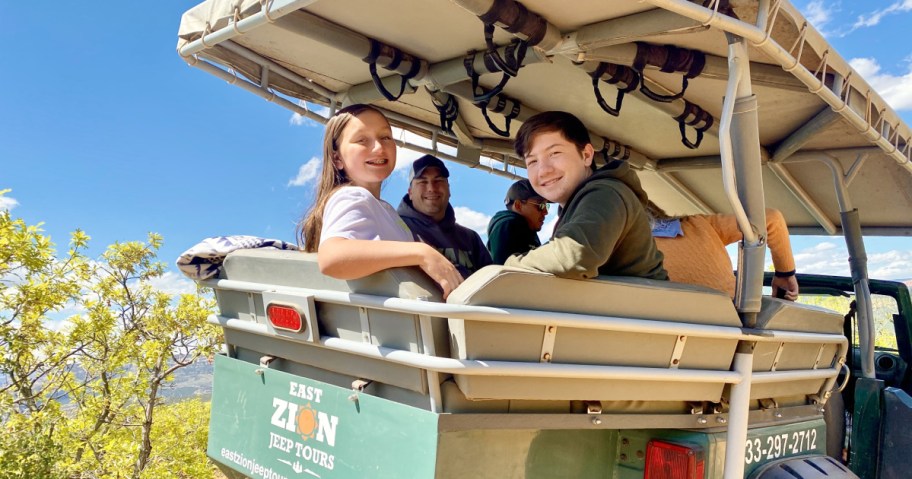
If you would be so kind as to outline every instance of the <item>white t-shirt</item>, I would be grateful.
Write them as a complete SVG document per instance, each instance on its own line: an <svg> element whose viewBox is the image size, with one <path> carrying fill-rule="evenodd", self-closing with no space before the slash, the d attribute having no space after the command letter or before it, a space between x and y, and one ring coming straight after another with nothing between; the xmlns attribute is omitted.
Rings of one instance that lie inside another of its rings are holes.
<svg viewBox="0 0 912 479"><path fill-rule="evenodd" d="M414 241L412 234L408 227L389 203L376 198L364 188L355 186L346 186L337 190L328 200L324 208L320 244L329 238L336 237L363 240Z"/></svg>

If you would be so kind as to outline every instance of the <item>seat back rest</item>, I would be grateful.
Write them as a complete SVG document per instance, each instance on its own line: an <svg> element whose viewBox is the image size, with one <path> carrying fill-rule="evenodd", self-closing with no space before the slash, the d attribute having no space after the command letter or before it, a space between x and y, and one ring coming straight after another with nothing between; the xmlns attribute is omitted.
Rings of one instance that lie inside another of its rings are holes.
<svg viewBox="0 0 912 479"><path fill-rule="evenodd" d="M500 266L488 266L477 272L450 294L447 303L591 315L627 322L631 319L697 324L740 328L741 323L729 297L723 293L701 287L637 278L604 277L586 281L559 278L551 275ZM676 332L660 333L581 327L557 327L511 323L492 317L490 322L449 318L453 358L474 360L566 363L588 365L641 367L667 369L672 368L729 371L737 339L680 335ZM624 400L719 401L722 389L722 383L665 383L650 381L524 377L493 377L457 375L455 380L468 399L603 400Z"/></svg>
<svg viewBox="0 0 912 479"><path fill-rule="evenodd" d="M230 344L268 355L284 355L285 363L296 362L308 367L325 369L337 377L369 380L427 394L427 378L423 371L407 366L328 349L319 344L320 337L332 337L421 353L423 347L417 315L315 300L302 293L251 293L220 288L216 293L221 316L249 321L263 325L267 335L243 334L239 331L225 336ZM358 280L340 280L321 274L316 254L263 248L237 251L227 255L218 279L247 282L275 288L288 287L435 301L443 301L435 284L419 268L398 268L382 271ZM275 330L268 321L264 296L270 301L280 297L283 303L292 303L305 312L311 308L316 317L318 335L309 343L306 334ZM449 337L445 318L431 318L435 349L445 356L449 350ZM350 387L350 382L339 386ZM300 371L300 367L288 366Z"/></svg>
<svg viewBox="0 0 912 479"><path fill-rule="evenodd" d="M807 342L759 342L754 351L754 372L807 370L833 368L845 356L840 357L839 344L811 340ZM760 311L757 318L757 329L843 335L843 316L833 311L824 308L763 296ZM753 385L750 396L754 399L763 399L799 395L817 395L826 379L807 379L809 380L775 382Z"/></svg>
<svg viewBox="0 0 912 479"><path fill-rule="evenodd" d="M417 267L387 269L357 280L342 280L323 275L319 269L316 253L261 248L235 251L227 256L220 273L220 278L282 286L299 287L413 299L423 299L433 301L443 301L437 285Z"/></svg>
<svg viewBox="0 0 912 479"><path fill-rule="evenodd" d="M761 302L761 309L757 318L757 329L769 329L816 333L843 334L843 316L831 310L816 306L798 303L791 301L764 296Z"/></svg>

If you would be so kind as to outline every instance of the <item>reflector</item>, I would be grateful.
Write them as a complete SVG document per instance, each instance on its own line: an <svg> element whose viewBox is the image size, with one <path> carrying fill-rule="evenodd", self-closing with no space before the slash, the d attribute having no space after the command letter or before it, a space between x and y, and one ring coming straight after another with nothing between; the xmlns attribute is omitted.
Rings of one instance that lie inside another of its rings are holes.
<svg viewBox="0 0 912 479"><path fill-rule="evenodd" d="M303 324L301 316L297 309L293 306L271 303L267 308L267 317L274 328L296 332L301 332Z"/></svg>
<svg viewBox="0 0 912 479"><path fill-rule="evenodd" d="M644 479L702 479L704 474L704 464L702 450L699 446L678 444L657 440L650 440L647 445L646 452Z"/></svg>

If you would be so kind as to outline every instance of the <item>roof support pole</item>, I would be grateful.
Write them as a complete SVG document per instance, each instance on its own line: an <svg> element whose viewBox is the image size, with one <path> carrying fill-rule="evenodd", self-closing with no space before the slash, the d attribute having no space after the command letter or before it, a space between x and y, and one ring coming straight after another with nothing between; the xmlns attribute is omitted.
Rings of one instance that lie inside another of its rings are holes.
<svg viewBox="0 0 912 479"><path fill-rule="evenodd" d="M270 70L295 83L314 92L316 95L320 95L330 100L334 98L335 93L323 87L308 79L293 72L269 59L263 57L232 41L228 41L222 42L219 46L246 59L258 64L261 68ZM261 85L265 88L269 85Z"/></svg>
<svg viewBox="0 0 912 479"><path fill-rule="evenodd" d="M762 183L761 155L758 126L756 98L752 93L749 72L749 64L746 40L729 34L730 77L724 101L719 133L723 180L726 194L744 238L739 245L738 275L736 285L735 304L746 327L753 327L760 305L766 232L765 207Z"/></svg>
<svg viewBox="0 0 912 479"><path fill-rule="evenodd" d="M828 218L820 207L791 174L783 164L770 162L768 165L771 170L802 205L808 211L827 233L831 235L836 234L837 228L835 224Z"/></svg>
<svg viewBox="0 0 912 479"><path fill-rule="evenodd" d="M744 326L754 328L760 307L765 253L766 226L756 97L752 94L747 40L727 33L729 45L729 79L724 101L719 135L724 187L744 238L739 244L738 271L736 281L735 304ZM745 381L732 386L730 423L726 435L727 444L723 477L727 479L743 478L744 471L744 452L747 435L754 343L750 341L741 341L738 346L733 367Z"/></svg>
<svg viewBox="0 0 912 479"><path fill-rule="evenodd" d="M569 50L572 54L580 50L587 50L614 45L626 44L649 36L686 33L694 31L703 31L708 28L695 20L684 17L662 9L655 9L643 12L584 26L577 31L565 36L563 43L549 53L562 53Z"/></svg>
<svg viewBox="0 0 912 479"><path fill-rule="evenodd" d="M872 306L868 281L867 258L863 241L858 210L853 208L846 183L846 176L840 162L830 155L822 154L814 157L828 166L832 172L842 223L842 228L849 256L850 271L855 289L857 318L860 345L862 375L866 378L875 378L874 357L874 345L875 331Z"/></svg>
<svg viewBox="0 0 912 479"><path fill-rule="evenodd" d="M744 475L745 449L748 430L751 381L755 343L748 341L740 341L735 354L732 367L741 379L741 383L733 384L731 388L729 423L726 435L726 448L723 475L723 479L742 479Z"/></svg>
<svg viewBox="0 0 912 479"><path fill-rule="evenodd" d="M799 150L813 139L820 132L828 128L841 117L840 115L827 106L811 119L793 132L778 145L772 155L771 162L781 162Z"/></svg>
<svg viewBox="0 0 912 479"><path fill-rule="evenodd" d="M779 67L760 63L752 63L750 73L752 83L765 86L794 91L806 91L807 87ZM635 43L626 43L599 47L582 51L584 60L601 61L628 66L632 66L636 55L637 49ZM728 75L727 58L705 53L705 65L699 77L721 80L727 79ZM648 70L660 70L656 66L648 64L644 67ZM574 59L577 52L571 51L566 53L574 53Z"/></svg>

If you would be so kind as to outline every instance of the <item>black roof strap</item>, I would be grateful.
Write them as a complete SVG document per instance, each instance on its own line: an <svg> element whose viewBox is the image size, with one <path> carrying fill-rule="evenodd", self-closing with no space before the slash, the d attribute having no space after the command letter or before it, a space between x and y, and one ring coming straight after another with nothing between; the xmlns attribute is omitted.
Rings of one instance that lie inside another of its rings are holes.
<svg viewBox="0 0 912 479"><path fill-rule="evenodd" d="M511 77L516 76L524 58L527 46L522 41L517 41L506 46L504 51L510 64L505 67L500 62L504 61L497 52L495 47L486 51L483 55L485 67L489 72L503 71L500 82L493 88L486 92L479 88L478 82L480 76L474 67L477 51L471 51L464 58L464 66L472 84L473 103L486 102L501 92Z"/></svg>
<svg viewBox="0 0 912 479"><path fill-rule="evenodd" d="M528 42L523 40L515 40L506 47L504 53L504 57L501 57L497 50L497 46L493 42L494 24L485 24L484 31L485 42L487 47L485 57L487 62L488 56L498 68L494 69L488 68L493 71L502 71L506 74L512 77L516 76L524 58L528 44Z"/></svg>
<svg viewBox="0 0 912 479"><path fill-rule="evenodd" d="M521 103L517 100L505 96L501 94L497 98L497 103L490 108L490 112L501 113L505 111L508 100L512 105L510 111L504 115L505 121L505 129L503 130L494 125L488 114L489 100L475 103L481 109L482 114L491 130L500 136L509 138L511 121L518 116L521 110Z"/></svg>
<svg viewBox="0 0 912 479"><path fill-rule="evenodd" d="M639 84L640 80L639 74L631 68L626 66L609 63L600 62L596 70L591 73L593 89L596 97L597 102L602 109L613 116L619 116L623 99L625 94L636 89ZM623 83L625 87L618 87L617 95L614 107L609 106L603 97L599 88L599 79L609 84L614 84Z"/></svg>
<svg viewBox="0 0 912 479"><path fill-rule="evenodd" d="M474 67L476 52L471 50L464 59L464 66L473 86L473 99L475 103L486 102L501 92L510 78L517 76L529 46L540 42L546 31L547 23L543 18L529 11L521 4L512 0L494 0L490 9L479 17L484 25L484 37L486 50L482 56L488 73L503 72L499 84L486 92L479 93L478 82L479 74ZM494 42L495 25L500 25L509 32L522 34L526 36L525 40L516 39L506 46L502 56Z"/></svg>
<svg viewBox="0 0 912 479"><path fill-rule="evenodd" d="M606 164L613 160L627 161L630 156L630 150L628 146L620 144L614 141L604 137L602 137L603 142L603 146L600 152L603 156ZM613 150L609 153L609 146L613 146Z"/></svg>
<svg viewBox="0 0 912 479"><path fill-rule="evenodd" d="M678 123L681 136L682 142L688 149L695 149L699 147L703 138L703 133L712 127L714 120L713 116L697 105L685 100L685 106L683 112L678 116L674 118ZM693 126L697 134L695 142L691 142L686 136L685 125Z"/></svg>
<svg viewBox="0 0 912 479"><path fill-rule="evenodd" d="M671 45L653 45L642 42L636 42L637 52L632 67L643 79L640 84L640 89L643 94L654 101L663 102L670 102L682 98L688 86L688 80L697 77L702 71L705 65L705 54L699 51L676 47ZM643 71L647 64L659 67L662 72L670 73L675 72L683 72L681 92L671 95L662 95L654 92L647 87Z"/></svg>
<svg viewBox="0 0 912 479"><path fill-rule="evenodd" d="M442 105L436 97L432 95L432 101L439 114L441 130L448 133L453 133L452 127L454 122L458 116L458 105L453 94L446 94L447 100Z"/></svg>
<svg viewBox="0 0 912 479"><path fill-rule="evenodd" d="M525 36L527 45L536 45L543 39L547 29L547 20L535 13L530 11L522 4L513 0L494 0L489 10L478 17L486 25L500 25L508 32Z"/></svg>
<svg viewBox="0 0 912 479"><path fill-rule="evenodd" d="M369 69L373 83L380 93L389 101L395 101L399 99L406 90L409 80L415 77L419 72L422 64L418 58L403 52L397 48L382 43L374 39L370 39L370 51L368 55L362 59L369 64ZM406 73L401 75L401 81L399 93L394 95L386 89L377 73L377 62L382 56L391 60L383 67L388 70L393 71L397 68L404 62L409 62L410 67Z"/></svg>

